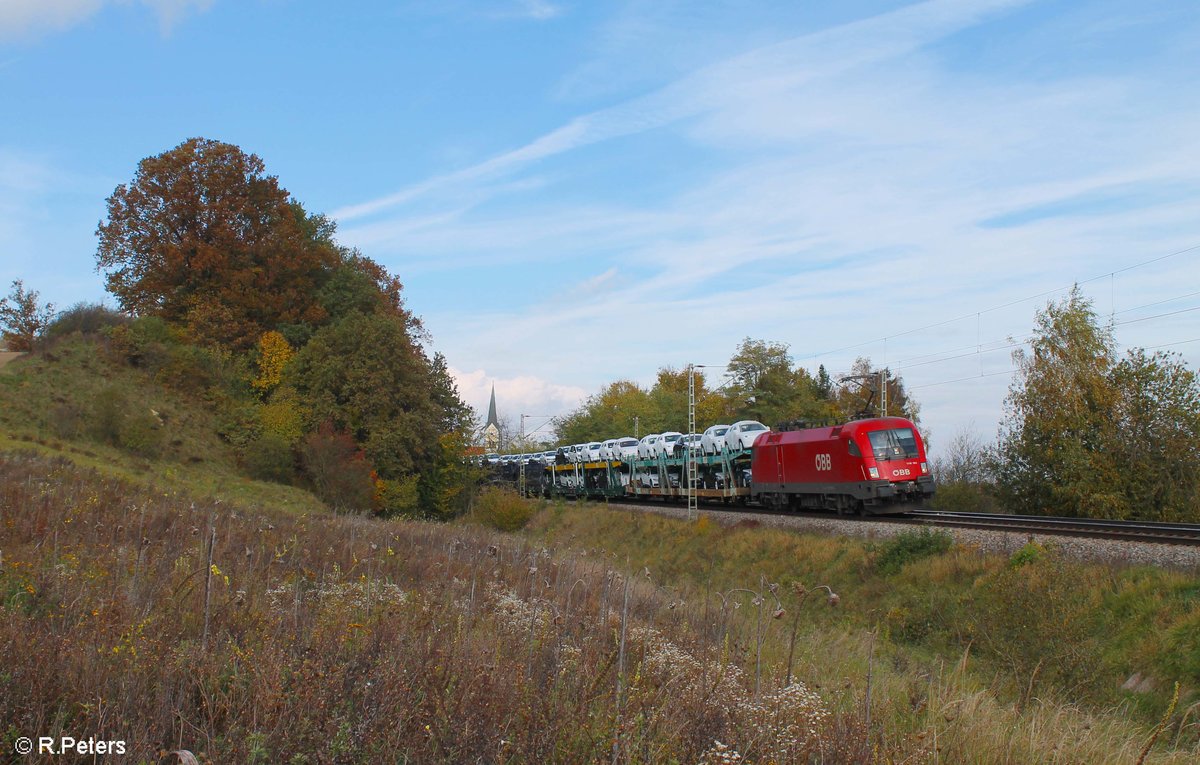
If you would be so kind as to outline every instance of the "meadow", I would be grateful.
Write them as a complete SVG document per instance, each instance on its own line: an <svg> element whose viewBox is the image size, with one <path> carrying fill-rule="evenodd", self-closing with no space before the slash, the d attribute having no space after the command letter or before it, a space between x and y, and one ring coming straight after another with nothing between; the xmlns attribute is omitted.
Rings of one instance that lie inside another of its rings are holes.
<svg viewBox="0 0 1200 765"><path fill-rule="evenodd" d="M468 523L434 524L282 510L151 488L36 453L8 451L0 459L0 744L9 753L18 736L123 739L129 762L179 761L181 750L210 763L527 762L828 763L1185 763L1197 757L1195 668L1182 660L1177 638L1195 625L1200 581L1180 572L1094 570L1060 587L1064 562L1042 549L1013 563L921 538L885 545L630 515L598 507L534 506L497 491L483 492ZM1156 691L1138 694L1109 686L1126 668L1131 661L1157 681ZM1111 612L1141 637L1099 632ZM1106 651L1072 664L1072 653L1107 643ZM1175 678L1185 681L1172 702Z"/></svg>

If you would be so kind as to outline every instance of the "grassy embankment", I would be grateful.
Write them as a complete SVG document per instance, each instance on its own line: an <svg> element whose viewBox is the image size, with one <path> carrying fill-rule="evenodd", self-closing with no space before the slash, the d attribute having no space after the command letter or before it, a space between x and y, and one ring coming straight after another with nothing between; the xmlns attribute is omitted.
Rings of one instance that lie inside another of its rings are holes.
<svg viewBox="0 0 1200 765"><path fill-rule="evenodd" d="M1170 665L1161 647L1196 617L1197 580L1179 574L1069 569L1051 554L1028 554L1014 564L918 539L872 548L857 542L629 515L592 508L550 507L533 519L526 539L470 525L421 524L242 507L170 496L42 457L7 453L0 462L0 667L0 717L5 748L21 735L84 735L126 740L135 763L183 747L213 762L611 761L615 746L619 762L733 762L733 750L753 762L1135 763L1152 735L1153 701L1114 705L1103 650L1087 674L1071 657L1096 646L1145 654L1145 668ZM1145 762L1190 763L1197 753L1191 684ZM1094 590L1085 607L1127 620L1129 635L1065 634L1059 620L1084 616L1068 602ZM523 511L502 498L485 497L479 517L519 519ZM841 602L831 609L825 592L815 585L831 584ZM925 637L897 634L924 620ZM1126 719L1138 704L1147 706L1139 722Z"/></svg>
<svg viewBox="0 0 1200 765"><path fill-rule="evenodd" d="M300 488L250 479L239 465L237 451L218 436L229 417L212 398L212 389L189 391L186 368L173 378L169 367L154 374L108 358L101 339L84 339L77 335L61 339L47 352L26 355L0 369L0 449L31 449L140 484L180 492L191 497L212 497L253 505L267 505L302 512L318 512L325 507L316 497Z"/></svg>

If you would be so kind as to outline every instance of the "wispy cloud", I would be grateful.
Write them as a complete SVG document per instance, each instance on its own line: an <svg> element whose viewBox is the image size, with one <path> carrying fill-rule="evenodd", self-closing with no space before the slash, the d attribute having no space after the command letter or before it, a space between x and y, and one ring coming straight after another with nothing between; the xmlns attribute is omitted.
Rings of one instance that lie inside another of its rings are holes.
<svg viewBox="0 0 1200 765"><path fill-rule="evenodd" d="M530 18L538 20L547 20L563 15L563 8L559 5L543 0L519 0L518 6L518 14Z"/></svg>
<svg viewBox="0 0 1200 765"><path fill-rule="evenodd" d="M188 13L206 11L215 0L4 0L0 5L0 41L36 37L68 29L90 18L106 6L136 4L146 6L154 12L164 33L170 32Z"/></svg>
<svg viewBox="0 0 1200 765"><path fill-rule="evenodd" d="M969 4L953 0L928 0L917 5L759 49L704 68L653 93L575 119L521 147L459 171L432 178L381 198L333 211L333 218L347 222L413 201L429 192L516 171L541 160L592 144L646 131L720 108L728 99L749 86L760 92L780 92L855 66L896 56L978 22L999 11L1024 4L1030 0L986 0Z"/></svg>
<svg viewBox="0 0 1200 765"><path fill-rule="evenodd" d="M458 19L493 21L516 20L527 20L542 22L562 17L566 12L565 3L547 0L440 0L435 3L409 1L402 4L403 11L411 14L445 16Z"/></svg>

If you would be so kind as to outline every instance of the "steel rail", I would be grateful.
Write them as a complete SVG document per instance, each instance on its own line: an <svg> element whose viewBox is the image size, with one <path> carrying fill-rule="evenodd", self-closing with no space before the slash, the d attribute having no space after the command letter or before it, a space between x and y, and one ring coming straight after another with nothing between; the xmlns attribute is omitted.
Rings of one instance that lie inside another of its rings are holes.
<svg viewBox="0 0 1200 765"><path fill-rule="evenodd" d="M917 510L908 512L907 516L927 525L951 527L985 529L1020 533L1045 534L1152 543L1196 546L1200 544L1200 524L1190 524L1043 516L1010 515Z"/></svg>
<svg viewBox="0 0 1200 765"><path fill-rule="evenodd" d="M1119 521L1100 519L919 510L911 510L902 514L861 517L840 516L832 513L787 511L758 507L742 507L706 502L700 508L709 511L740 515L788 516L812 519L843 520L850 523L863 520L900 524L953 528L965 528L1037 535L1049 535L1200 547L1200 524L1166 523L1143 521ZM610 506L635 508L654 507L673 507L676 503L626 497L609 501Z"/></svg>

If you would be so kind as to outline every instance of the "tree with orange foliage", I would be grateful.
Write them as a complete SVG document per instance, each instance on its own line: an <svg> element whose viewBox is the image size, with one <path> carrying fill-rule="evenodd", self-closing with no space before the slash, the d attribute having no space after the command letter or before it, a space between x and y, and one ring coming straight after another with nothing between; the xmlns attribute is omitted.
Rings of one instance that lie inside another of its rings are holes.
<svg viewBox="0 0 1200 765"><path fill-rule="evenodd" d="M39 295L38 291L25 291L22 280L17 280L12 283L12 290L9 296L0 300L0 336L9 350L21 352L32 351L38 338L50 323L54 315L53 305L48 303L43 306L38 301Z"/></svg>
<svg viewBox="0 0 1200 765"><path fill-rule="evenodd" d="M119 185L107 201L108 220L98 226L97 270L106 272L107 286L126 310L139 315L153 315L188 326L197 337L244 349L252 347L263 332L287 324L319 324L327 316L316 295L342 260L332 236L334 225L321 215L310 216L272 176L266 175L263 161L233 145L196 137L162 154L142 160L132 183Z"/></svg>

